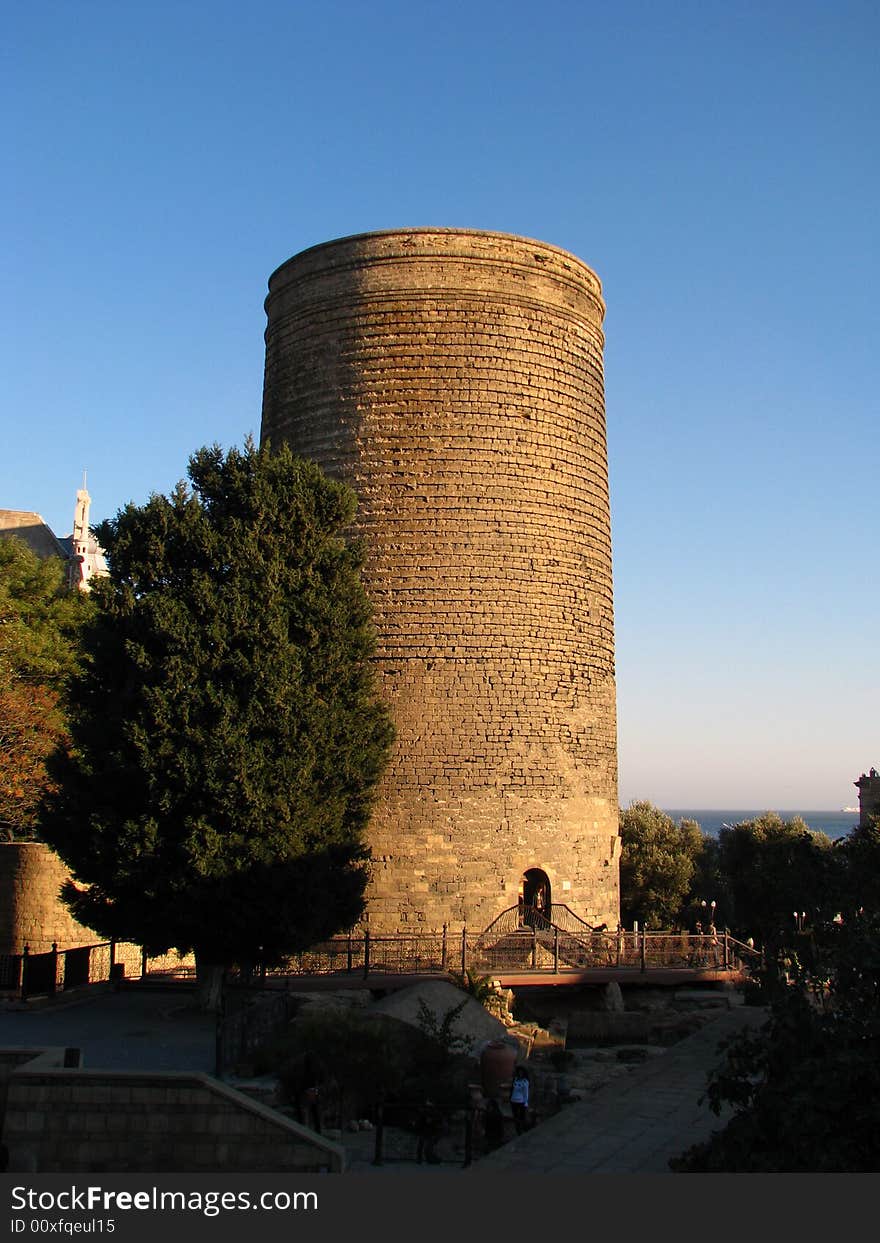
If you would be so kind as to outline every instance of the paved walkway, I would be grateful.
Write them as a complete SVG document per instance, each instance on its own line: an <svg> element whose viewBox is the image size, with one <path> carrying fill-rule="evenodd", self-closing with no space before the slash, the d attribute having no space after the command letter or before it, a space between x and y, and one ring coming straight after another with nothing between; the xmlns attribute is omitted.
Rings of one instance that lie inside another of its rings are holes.
<svg viewBox="0 0 880 1243"><path fill-rule="evenodd" d="M470 1172L477 1175L501 1173L572 1174L670 1173L667 1161L725 1124L726 1115L717 1116L698 1101L705 1088L708 1071L719 1062L718 1042L747 1026L759 1026L767 1016L762 1008L736 1006L660 1056L606 1085L588 1099L569 1105L537 1127L475 1163Z"/></svg>
<svg viewBox="0 0 880 1243"><path fill-rule="evenodd" d="M62 1046L80 1048L85 1069L203 1071L213 1074L215 1054L215 1019L198 1011L193 996L177 992L127 990L87 995L71 1002L63 999L45 1005L12 1003L0 1008L0 1047Z"/></svg>

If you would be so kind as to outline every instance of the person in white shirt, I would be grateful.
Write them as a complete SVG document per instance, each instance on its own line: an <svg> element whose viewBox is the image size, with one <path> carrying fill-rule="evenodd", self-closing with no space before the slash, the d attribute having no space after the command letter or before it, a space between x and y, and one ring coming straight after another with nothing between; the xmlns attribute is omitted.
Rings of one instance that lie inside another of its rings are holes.
<svg viewBox="0 0 880 1243"><path fill-rule="evenodd" d="M524 1067L518 1066L515 1071L510 1094L510 1100L515 1127L518 1134L522 1134L526 1128L530 1086L528 1072Z"/></svg>

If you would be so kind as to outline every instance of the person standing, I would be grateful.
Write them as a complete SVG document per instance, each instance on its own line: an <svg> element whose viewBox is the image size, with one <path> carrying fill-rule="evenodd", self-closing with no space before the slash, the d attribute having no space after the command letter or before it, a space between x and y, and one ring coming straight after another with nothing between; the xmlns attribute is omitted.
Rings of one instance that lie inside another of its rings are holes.
<svg viewBox="0 0 880 1243"><path fill-rule="evenodd" d="M416 1161L420 1164L425 1161L431 1164L441 1163L441 1159L435 1150L442 1130L442 1120L438 1109L430 1099L426 1099L420 1112L418 1120Z"/></svg>
<svg viewBox="0 0 880 1243"><path fill-rule="evenodd" d="M527 1113L529 1101L529 1090L530 1084L527 1070L523 1066L518 1066L515 1071L510 1094L510 1100L516 1133L521 1135L527 1126Z"/></svg>

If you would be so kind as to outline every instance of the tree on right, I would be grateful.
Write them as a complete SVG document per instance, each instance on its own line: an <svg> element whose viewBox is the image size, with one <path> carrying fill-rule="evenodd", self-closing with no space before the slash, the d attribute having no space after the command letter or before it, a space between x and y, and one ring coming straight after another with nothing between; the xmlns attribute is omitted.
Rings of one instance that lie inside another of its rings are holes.
<svg viewBox="0 0 880 1243"><path fill-rule="evenodd" d="M726 1105L735 1111L725 1127L669 1164L675 1172L875 1172L880 1168L880 890L880 822L876 821L830 847L824 859L826 886L822 903L815 904L810 921L800 928L792 921L765 952L765 982L769 987L768 1019L761 1029L740 1033L728 1043L722 1061L709 1078L706 1095L716 1114Z"/></svg>

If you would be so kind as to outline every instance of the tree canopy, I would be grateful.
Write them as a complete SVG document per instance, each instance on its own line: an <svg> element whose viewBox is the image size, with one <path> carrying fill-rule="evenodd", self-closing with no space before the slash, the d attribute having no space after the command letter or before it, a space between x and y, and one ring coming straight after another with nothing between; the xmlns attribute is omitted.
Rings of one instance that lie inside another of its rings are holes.
<svg viewBox="0 0 880 1243"><path fill-rule="evenodd" d="M868 822L854 827L845 839L834 845L837 858L836 891L832 902L841 913L856 915L866 910L880 914L880 816L869 817Z"/></svg>
<svg viewBox="0 0 880 1243"><path fill-rule="evenodd" d="M799 816L785 822L778 813L769 812L759 818L721 829L718 836L718 866L728 898L727 921L741 935L751 935L762 943L779 944L795 923L795 912L803 913L812 920L822 910L829 919L835 912L825 908L836 903L835 886L832 875L835 863L831 840L823 833L811 830Z"/></svg>
<svg viewBox="0 0 880 1243"><path fill-rule="evenodd" d="M63 697L64 688L79 659L78 628L89 606L87 596L67 591L64 566L60 559L41 559L18 538L0 538L0 834L7 839L31 839L36 831L40 802L52 783L46 768L47 758L67 740Z"/></svg>
<svg viewBox="0 0 880 1243"><path fill-rule="evenodd" d="M679 919L688 897L703 844L703 836L697 822L684 819L678 823L649 802L641 801L620 812L620 829L622 841L620 870L621 918L624 925L638 919L643 925L658 928L668 927Z"/></svg>
<svg viewBox="0 0 880 1243"><path fill-rule="evenodd" d="M360 578L361 550L348 536L356 505L353 492L285 449L273 453L248 441L243 451L204 447L189 459L189 482L140 506L130 504L96 529L110 572L93 586L94 615L84 630L85 668L70 687L73 754L57 756L58 792L45 803L44 835L74 874L65 896L76 918L105 935L136 941L154 952L194 950L200 966L272 962L355 923L363 909L367 852L363 839L375 786L388 757L394 729L376 694L371 659L375 644L370 609Z"/></svg>
<svg viewBox="0 0 880 1243"><path fill-rule="evenodd" d="M786 821L773 811L753 820L722 828L717 838L704 835L698 823L684 819L677 823L649 802L633 802L620 816L622 846L620 874L622 919L625 924L635 919L653 927L668 927L678 922L694 928L699 921L705 926L714 913L715 922L742 937L773 945L780 944L789 928L795 926L795 911L811 920L822 914L828 917L843 903L841 870L843 857L824 833L811 830L799 816ZM861 889L870 891L870 870L862 869ZM846 850L856 851L862 838L856 836ZM863 850L870 850L869 834L864 836Z"/></svg>

